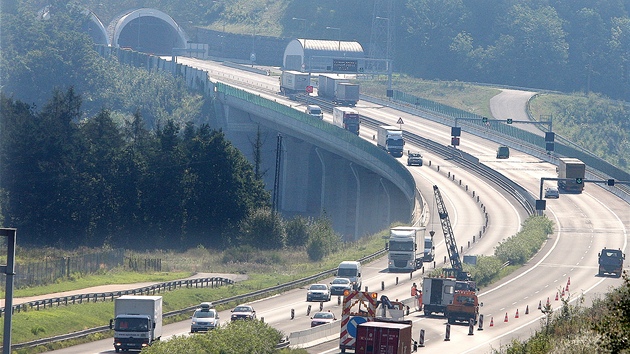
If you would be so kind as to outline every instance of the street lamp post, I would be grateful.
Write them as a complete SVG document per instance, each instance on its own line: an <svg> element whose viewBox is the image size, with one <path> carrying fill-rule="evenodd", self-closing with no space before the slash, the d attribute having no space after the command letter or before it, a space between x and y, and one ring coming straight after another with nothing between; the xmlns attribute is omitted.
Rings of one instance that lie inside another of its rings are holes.
<svg viewBox="0 0 630 354"><path fill-rule="evenodd" d="M304 53L306 53L307 30L306 23L307 25L306 19L302 18L293 17L292 20L301 21L303 26L304 44L303 43L304 49ZM302 59L301 67L301 71L303 71L306 65L306 60L305 55ZM311 75L310 70L310 66L309 64L308 75L309 84L310 86Z"/></svg>
<svg viewBox="0 0 630 354"><path fill-rule="evenodd" d="M390 18L380 17L375 17L378 19L387 21L387 28L386 51L386 60L387 66L388 84L387 89L388 93L392 91L392 81L393 65L393 61L391 58L391 39L390 22Z"/></svg>
<svg viewBox="0 0 630 354"><path fill-rule="evenodd" d="M307 20L303 18L301 18L293 17L292 20L299 21L303 22L302 23L302 33L304 36L305 41L306 39L306 30Z"/></svg>
<svg viewBox="0 0 630 354"><path fill-rule="evenodd" d="M327 26L326 29L329 30L336 30L337 32L338 49L340 52L340 35L341 31L340 28Z"/></svg>

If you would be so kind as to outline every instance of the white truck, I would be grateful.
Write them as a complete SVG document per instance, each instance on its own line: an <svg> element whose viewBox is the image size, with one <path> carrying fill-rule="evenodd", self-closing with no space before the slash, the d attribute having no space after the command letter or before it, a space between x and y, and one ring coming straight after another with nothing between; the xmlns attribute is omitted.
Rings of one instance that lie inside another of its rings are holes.
<svg viewBox="0 0 630 354"><path fill-rule="evenodd" d="M333 124L337 126L347 130L355 134L359 135L360 123L360 116L358 112L354 109L347 107L333 107Z"/></svg>
<svg viewBox="0 0 630 354"><path fill-rule="evenodd" d="M391 155L395 157L402 157L404 144L403 134L402 130L394 126L379 126L377 132L377 146L385 150Z"/></svg>
<svg viewBox="0 0 630 354"><path fill-rule="evenodd" d="M390 272L409 272L414 271L422 267L424 255L424 250L423 246L418 244L418 240L424 241L425 227L412 227L398 226L390 229L390 236L387 247L388 251L388 268Z"/></svg>
<svg viewBox="0 0 630 354"><path fill-rule="evenodd" d="M306 88L310 85L310 81L309 74L296 71L282 71L280 78L280 90L282 94L287 95L294 95L300 93L306 93Z"/></svg>
<svg viewBox="0 0 630 354"><path fill-rule="evenodd" d="M562 189L566 191L581 193L584 188L584 184L583 180L585 177L585 173L586 167L584 162L576 158L559 158L558 174L558 178L567 179L569 180L558 180L558 188ZM581 179L582 183L577 183L577 179Z"/></svg>
<svg viewBox="0 0 630 354"><path fill-rule="evenodd" d="M110 322L109 328L114 330L114 348L116 352L132 350L141 350L145 347L150 345L155 341L160 340L162 333L162 296L147 296L125 295L115 299L115 317Z"/></svg>
<svg viewBox="0 0 630 354"><path fill-rule="evenodd" d="M346 106L355 106L359 99L359 84L350 83L348 79L337 75L325 74L320 74L318 78L318 96L329 99L335 104Z"/></svg>

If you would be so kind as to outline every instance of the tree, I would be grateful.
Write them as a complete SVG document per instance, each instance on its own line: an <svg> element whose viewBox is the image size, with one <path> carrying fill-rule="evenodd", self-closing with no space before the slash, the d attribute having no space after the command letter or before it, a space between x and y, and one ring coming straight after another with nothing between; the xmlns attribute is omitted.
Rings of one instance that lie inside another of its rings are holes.
<svg viewBox="0 0 630 354"><path fill-rule="evenodd" d="M330 219L323 217L311 224L307 246L307 253L310 259L314 261L318 261L338 248L341 243L341 237L334 232Z"/></svg>
<svg viewBox="0 0 630 354"><path fill-rule="evenodd" d="M260 208L252 212L242 223L240 229L242 243L247 244L262 249L282 249L286 244L286 231L283 221L277 213L267 207L265 208Z"/></svg>
<svg viewBox="0 0 630 354"><path fill-rule="evenodd" d="M291 219L286 222L287 246L297 247L306 245L308 241L311 225L311 221L305 217L298 215Z"/></svg>
<svg viewBox="0 0 630 354"><path fill-rule="evenodd" d="M599 321L594 324L593 329L599 333L601 337L600 345L613 353L625 352L630 346L630 277L625 270L623 273L623 285L616 289L606 295L605 306L607 310Z"/></svg>

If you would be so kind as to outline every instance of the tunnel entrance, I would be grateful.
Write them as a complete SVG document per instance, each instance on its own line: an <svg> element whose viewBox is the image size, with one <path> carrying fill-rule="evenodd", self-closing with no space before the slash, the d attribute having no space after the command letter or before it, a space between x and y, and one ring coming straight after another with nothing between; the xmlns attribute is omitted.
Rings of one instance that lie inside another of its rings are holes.
<svg viewBox="0 0 630 354"><path fill-rule="evenodd" d="M118 39L118 45L121 47L127 47L141 52L159 55L172 55L174 48L180 48L185 46L181 42L179 34L175 31L171 25L158 18L149 16L142 16L132 20L124 26Z"/></svg>

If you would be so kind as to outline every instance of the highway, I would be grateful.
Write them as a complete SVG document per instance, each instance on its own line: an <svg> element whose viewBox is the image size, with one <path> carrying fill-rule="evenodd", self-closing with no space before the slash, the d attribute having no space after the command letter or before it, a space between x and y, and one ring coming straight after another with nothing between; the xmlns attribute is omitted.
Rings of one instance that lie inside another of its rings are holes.
<svg viewBox="0 0 630 354"><path fill-rule="evenodd" d="M451 341L444 341L446 319L425 317L419 312L413 312L407 317L413 321L413 337L418 340L420 329L425 329L425 347L420 351L434 353L487 353L515 339L524 340L541 327L541 313L537 308L540 302L545 303L548 297L555 310L562 304L554 298L570 284L565 296L574 303L582 295L586 300L584 306L588 306L593 298L602 295L611 287L621 285L621 279L597 276L597 254L604 246L626 250L630 216L628 204L594 184L588 184L581 195L562 194L558 200L548 200L546 214L555 224L555 230L539 253L523 267L509 277L478 292L483 305L479 312L484 315L484 329L468 336L468 326L451 326ZM464 247L464 254L492 254L496 245L519 230L527 215L513 200L494 185L463 169L427 151L422 151L426 163L421 167L409 167L429 207L434 210L432 185L438 185L445 200L458 245ZM460 148L521 185L534 195L538 195L540 177L556 177L555 166L513 149L509 160L495 159L496 144L463 132ZM287 334L309 328L310 318L306 314L306 289L297 289L252 303L259 318ZM450 143L450 128L412 115L361 100L357 106L360 113L388 124L395 124L400 117L404 120L403 129L446 145ZM294 105L298 104L271 93L278 85L277 78L237 70L214 63L178 58L179 62L209 70L211 78L225 79L227 83L250 90L256 88L266 97ZM384 258L363 266L364 287L395 299L409 298L411 282L420 282L423 273L416 271L411 280L409 274L391 274L387 272L387 262ZM55 351L54 353L113 353L112 339L109 339ZM427 230L436 230L436 261L440 267L446 252L439 222L431 212ZM333 339L308 348L308 353L339 353L338 340ZM164 340L173 335L188 335L190 321L165 326ZM324 310L331 310L339 319L341 311L334 296L332 301L324 304ZM482 238L468 244L485 224L483 206L488 214L489 224ZM374 132L362 128L361 137L371 140ZM510 94L505 92L500 104L507 107ZM222 321L229 321L230 312L220 312ZM405 145L405 150L422 150L418 147ZM290 320L290 309L295 309L296 319ZM516 91L517 101L522 102L523 93ZM479 204L472 196L472 191L481 198ZM455 182L447 176L449 172L457 177ZM317 303L312 303L314 313L319 307ZM232 80L238 80L243 83L237 86Z"/></svg>

